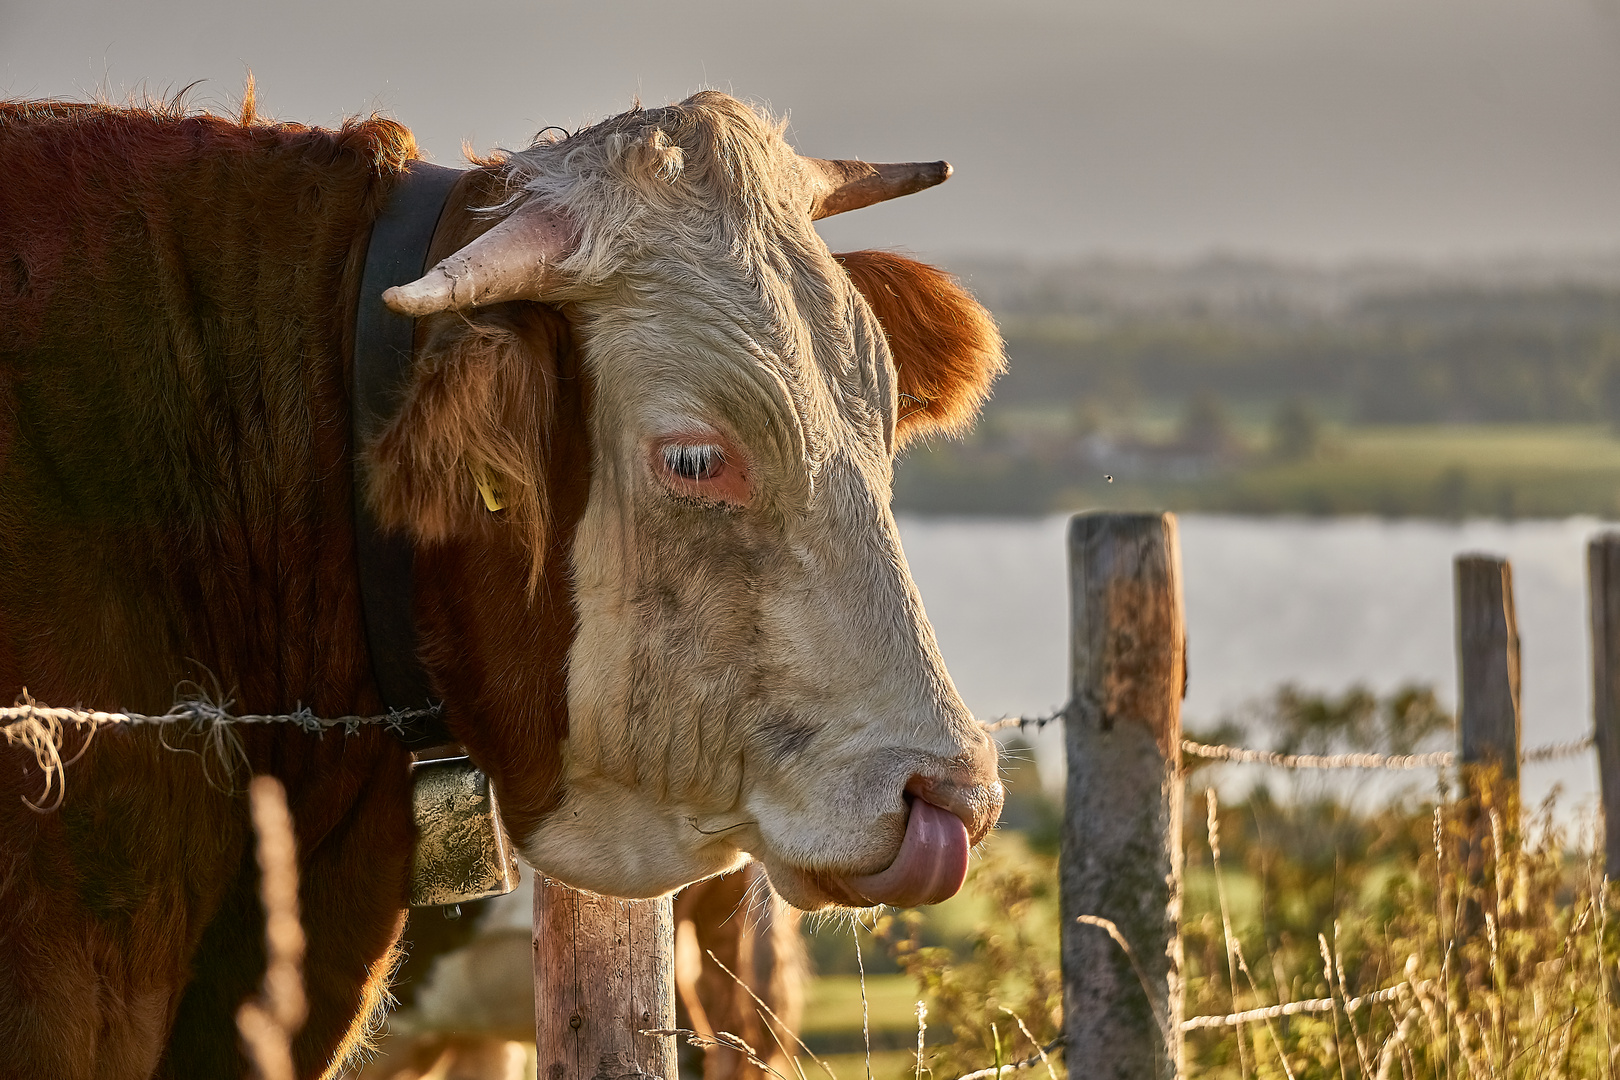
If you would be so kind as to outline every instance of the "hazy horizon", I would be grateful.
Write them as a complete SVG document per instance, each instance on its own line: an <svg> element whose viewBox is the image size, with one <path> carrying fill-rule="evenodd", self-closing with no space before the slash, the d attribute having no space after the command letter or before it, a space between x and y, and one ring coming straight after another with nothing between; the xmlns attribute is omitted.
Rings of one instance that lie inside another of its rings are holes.
<svg viewBox="0 0 1620 1080"><path fill-rule="evenodd" d="M958 175L944 188L824 223L830 244L1056 261L1100 257L1183 262L1218 252L1333 265L1349 260L1597 257L1620 251L1620 6L1612 0L1280 0L1123 0L900 3L895 0L825 0L814 7L746 5L726 0L461 4L290 1L271 8L239 1L158 0L138 5L110 0L0 1L0 97L166 94L201 79L190 100L221 110L234 104L251 69L265 114L319 125L378 109L407 123L434 160L458 162L464 141L477 150L524 144L545 125L573 128L624 109L635 95L654 105L711 85L788 114L792 141L807 154L889 160L949 158Z"/></svg>

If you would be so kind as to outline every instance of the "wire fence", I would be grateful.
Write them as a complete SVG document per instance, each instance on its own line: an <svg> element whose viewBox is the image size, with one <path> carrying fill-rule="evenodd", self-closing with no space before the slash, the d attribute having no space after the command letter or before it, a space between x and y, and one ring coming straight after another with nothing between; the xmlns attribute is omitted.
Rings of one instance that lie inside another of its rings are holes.
<svg viewBox="0 0 1620 1080"><path fill-rule="evenodd" d="M1221 745L1204 744L1190 740L1181 740L1182 753L1207 760L1248 764L1259 764L1288 769L1376 769L1405 770L1449 767L1454 761L1454 752L1444 751L1410 755L1389 755L1370 753L1349 753L1329 755L1290 754Z"/></svg>
<svg viewBox="0 0 1620 1080"><path fill-rule="evenodd" d="M441 706L369 716L318 717L306 707L286 714L231 714L229 701L218 703L200 697L179 702L162 715L51 707L34 701L25 694L23 703L0 710L0 731L8 743L32 749L45 777L45 798L57 787L57 800L51 807L29 803L37 809L52 809L62 801L61 771L84 753L95 733L107 726L153 726L186 725L194 731L229 725L290 724L307 733L319 735L336 729L349 736L368 726L382 725L399 732L412 720L440 715ZM1291 769L1367 769L1408 770L1452 767L1457 759L1452 750L1406 755L1351 753L1328 755L1291 754L1182 740L1182 753L1207 760ZM1349 1000L1329 998L1298 1000L1229 1014L1193 1016L1180 1021L1181 1031L1229 1027L1299 1015L1343 1010L1351 1012L1413 992L1413 985L1405 982ZM1533 748L1520 754L1523 762L1546 762L1575 756L1592 750L1595 737L1589 736ZM987 732L1040 727L1065 719L1067 708L1038 716L1005 717L982 725ZM73 759L61 759L62 737L69 725L87 730L87 740Z"/></svg>
<svg viewBox="0 0 1620 1080"><path fill-rule="evenodd" d="M7 744L19 746L32 753L43 775L43 788L38 802L23 798L24 803L36 812L49 813L60 807L65 793L65 769L86 754L98 732L109 727L184 726L188 733L211 736L217 755L223 760L231 756L222 744L233 726L242 725L290 724L317 736L334 729L350 736L369 726L380 726L401 734L410 721L441 715L441 705L371 716L348 715L323 719L304 707L287 714L231 714L232 701L215 702L201 695L178 702L163 714L101 711L47 706L34 701L25 688L22 701L13 707L0 708L0 733ZM70 728L82 731L85 737L75 756L64 760L62 756L65 735Z"/></svg>
<svg viewBox="0 0 1620 1080"><path fill-rule="evenodd" d="M1451 750L1409 755L1389 755L1366 753L1327 755L1288 754L1182 740L1181 747L1184 753L1204 759L1236 763L1259 764L1292 769L1369 769L1406 770L1450 767L1456 763L1456 755ZM1525 763L1541 763L1573 757L1591 750L1595 744L1594 736L1588 735L1578 739L1536 747L1521 753L1520 760Z"/></svg>
<svg viewBox="0 0 1620 1080"><path fill-rule="evenodd" d="M1208 760L1242 764L1258 764L1287 769L1358 769L1407 770L1449 768L1458 762L1454 751L1440 751L1402 755L1367 753L1348 753L1328 755L1296 754L1204 743L1184 738L1179 745L1184 754ZM1596 737L1590 733L1577 739L1543 745L1520 752L1520 763L1542 763L1574 757L1593 750ZM1014 728L1039 730L1050 724L1064 720L1068 712L1067 708L1047 714L1001 718L984 724L984 730L993 733Z"/></svg>
<svg viewBox="0 0 1620 1080"><path fill-rule="evenodd" d="M382 725L401 732L409 721L441 715L442 706L407 710L392 710L386 714L371 716L348 715L328 718L319 717L306 707L284 714L230 714L231 701L217 703L201 698L180 701L163 714L100 711L46 706L29 700L12 707L0 708L0 728L10 741L12 733L37 724L60 726L66 724L96 728L112 725L168 725L180 723L201 726L211 724L292 724L307 733L318 734L335 729L351 736L367 725Z"/></svg>
<svg viewBox="0 0 1620 1080"><path fill-rule="evenodd" d="M1367 769L1390 770L1445 769L1458 763L1455 751L1441 751L1401 755L1370 753L1349 753L1325 755L1281 753L1184 739L1179 743L1183 754L1211 761L1242 764L1255 764L1287 769ZM1354 998L1340 999L1332 997L1298 1000L1226 1014L1199 1015L1182 1019L1178 1025L1182 1032L1233 1027L1297 1015L1329 1013L1339 1009L1351 1014L1366 1007L1429 990L1429 981L1404 982ZM1593 750L1596 737L1591 733L1576 739L1534 747L1519 754L1521 763L1540 763L1570 758ZM1004 717L982 725L987 732L1039 729L1067 718L1069 707L1045 714ZM1081 916L1082 921L1108 922L1094 917Z"/></svg>
<svg viewBox="0 0 1620 1080"><path fill-rule="evenodd" d="M1325 1013L1340 1009L1348 1013L1354 1013L1365 1007L1397 999L1404 994L1413 992L1413 983L1402 982L1395 985L1357 997L1347 999L1323 998L1294 1001L1222 1015L1204 1015L1187 1018L1179 1022L1182 1031L1240 1026L1245 1024L1273 1020L1295 1015ZM1432 983L1425 981L1417 985L1427 989Z"/></svg>

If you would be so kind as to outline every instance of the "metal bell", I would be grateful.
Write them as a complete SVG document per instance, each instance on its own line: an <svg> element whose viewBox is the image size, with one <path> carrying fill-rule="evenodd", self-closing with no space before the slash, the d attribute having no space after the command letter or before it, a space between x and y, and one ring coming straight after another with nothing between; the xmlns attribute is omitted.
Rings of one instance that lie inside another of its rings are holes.
<svg viewBox="0 0 1620 1080"><path fill-rule="evenodd" d="M499 821L495 791L487 776L465 756L413 762L412 766L414 815L418 833L414 855L410 904L414 906L449 906L512 892L518 884L517 866Z"/></svg>

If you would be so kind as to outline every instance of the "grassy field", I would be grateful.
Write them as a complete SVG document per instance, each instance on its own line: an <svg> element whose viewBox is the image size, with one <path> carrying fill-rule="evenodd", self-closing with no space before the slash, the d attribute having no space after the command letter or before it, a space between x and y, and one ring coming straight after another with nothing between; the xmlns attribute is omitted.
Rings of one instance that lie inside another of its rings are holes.
<svg viewBox="0 0 1620 1080"><path fill-rule="evenodd" d="M1182 926L1187 1017L1223 1017L1232 1012L1316 999L1312 1011L1240 1026L1200 1027L1187 1034L1187 1075L1213 1080L1471 1080L1614 1077L1620 1054L1620 922L1610 914L1620 899L1593 850L1595 821L1567 833L1553 801L1519 815L1489 776L1475 781L1491 793L1486 808L1409 796L1374 806L1345 805L1328 796L1281 800L1259 790L1240 802L1213 806L1190 778L1185 809ZM916 1001L929 1007L924 1065L932 1080L949 1080L996 1063L1023 1060L1057 1033L1056 860L1050 844L1004 827L976 858L962 893L934 911L863 916L876 924L858 931L868 972L864 985L872 1080L898 1080L916 1075ZM1409 688L1381 698L1363 691L1322 699L1280 689L1270 719L1271 747L1331 753L1351 746L1401 754L1448 736L1450 720L1428 690ZM825 972L809 989L804 1037L841 1080L866 1078L861 981L854 973ZM831 967L853 961L856 923L821 923L812 943ZM1345 1003L1376 991L1377 999L1348 1010Z"/></svg>
<svg viewBox="0 0 1620 1080"><path fill-rule="evenodd" d="M802 1035L811 1049L830 1064L841 1080L861 1080L866 1074L862 1018L862 981L853 968L855 933L866 965L865 1000L874 1078L888 1080L915 1074L918 1000L928 1001L924 1066L931 1077L943 1080L995 1063L994 1043L1000 1039L1009 1060L1029 1055L1032 1048L1006 1010L1018 1014L1040 1039L1049 1040L1057 1028L1057 921L1054 856L1034 850L1021 832L1001 829L975 857L963 892L935 908L879 915L871 929L846 922L822 924L812 929L810 946L821 973L809 987Z"/></svg>
<svg viewBox="0 0 1620 1080"><path fill-rule="evenodd" d="M1220 508L1251 512L1368 513L1387 515L1532 517L1577 514L1612 516L1620 511L1620 441L1601 426L1460 425L1342 429L1329 435L1319 453L1307 461L1275 462L1261 458L1216 478L1208 498ZM1181 498L1197 499L1203 492L1183 492Z"/></svg>
<svg viewBox="0 0 1620 1080"><path fill-rule="evenodd" d="M1405 818L1386 815L1383 828L1403 821L1422 856L1368 868L1351 892L1301 926L1296 896L1274 866L1266 881L1235 851L1218 878L1201 830L1188 829L1190 857L1183 921L1188 1015L1216 1014L1312 998L1333 999L1335 1008L1273 1022L1190 1032L1187 1075L1226 1080L1482 1080L1611 1076L1620 1052L1620 996L1614 974L1620 954L1620 927L1609 913L1616 900L1595 859L1572 850L1545 811L1525 826L1523 848L1497 850L1499 827L1481 841L1485 871L1471 883L1460 862L1469 817L1456 806L1443 807L1438 824L1431 808L1413 805ZM1029 1054L1001 1003L1017 1004L1021 954L989 947L1016 938L1026 914L992 905L977 937L950 966L949 978L923 991L930 1009L925 1065L933 1080L945 1080L994 1064L980 1028L999 1022L1005 1062ZM867 975L865 982L871 1061L861 1048L862 985L856 976L822 976L810 986L804 1038L842 1080L898 1080L915 1074L917 979L904 975ZM982 896L1006 889L1005 878L989 871L968 886ZM1344 1002L1375 990L1386 992L1381 1005L1346 1013ZM1054 969L1057 958L1044 943L1025 941L1018 947ZM1471 937L1459 936L1468 909L1484 924ZM1227 939L1219 917L1222 890L1233 922ZM1056 866L1044 858L1028 869L1050 875ZM1229 955L1240 966L1235 986L1230 978ZM1222 811L1230 826L1241 809ZM806 1075L822 1075L806 1059Z"/></svg>
<svg viewBox="0 0 1620 1080"><path fill-rule="evenodd" d="M915 1049L880 1051L874 1049L869 1058L865 1053L831 1055L821 1058L836 1080L864 1080L869 1076L876 1080L892 1080L913 1074L915 1070ZM825 1076L821 1070L812 1065L806 1068L807 1080ZM924 1080L934 1080L926 1070Z"/></svg>
<svg viewBox="0 0 1620 1080"><path fill-rule="evenodd" d="M862 984L859 976L833 975L816 978L806 998L805 1017L801 1033L807 1045L819 1055L858 1053L863 1050L862 1029ZM903 974L874 975L865 978L865 1000L873 1050L914 1048L916 1039L916 1006L918 994L915 982Z"/></svg>
<svg viewBox="0 0 1620 1080"><path fill-rule="evenodd" d="M1230 426L1231 448L1221 456L1161 462L1156 468L1075 462L1061 437L1015 445L992 440L915 449L898 469L896 507L921 512L1045 513L1084 508L1145 509L1241 513L1368 514L1392 517L1536 517L1580 515L1620 516L1620 440L1602 424L1495 425L1325 426L1312 454L1290 459L1268 452L1266 428L1256 418L1238 417ZM1146 447L1169 435L1156 424L1138 434ZM1041 430L1034 413L1015 424Z"/></svg>

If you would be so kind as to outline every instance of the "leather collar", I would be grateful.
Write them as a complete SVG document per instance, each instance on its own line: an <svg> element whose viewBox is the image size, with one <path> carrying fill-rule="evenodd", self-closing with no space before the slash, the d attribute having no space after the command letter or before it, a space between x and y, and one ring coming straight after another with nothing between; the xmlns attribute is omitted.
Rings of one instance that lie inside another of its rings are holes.
<svg viewBox="0 0 1620 1080"><path fill-rule="evenodd" d="M384 704L391 710L418 709L431 705L431 681L419 658L413 612L413 546L407 535L383 531L363 498L365 468L362 452L387 426L399 409L412 364L414 320L389 310L380 297L385 288L415 280L425 272L428 249L450 189L464 172L415 160L398 182L371 232L357 309L351 387L354 513L359 579L367 641L374 675ZM412 751L456 741L438 715L408 721L396 735Z"/></svg>

